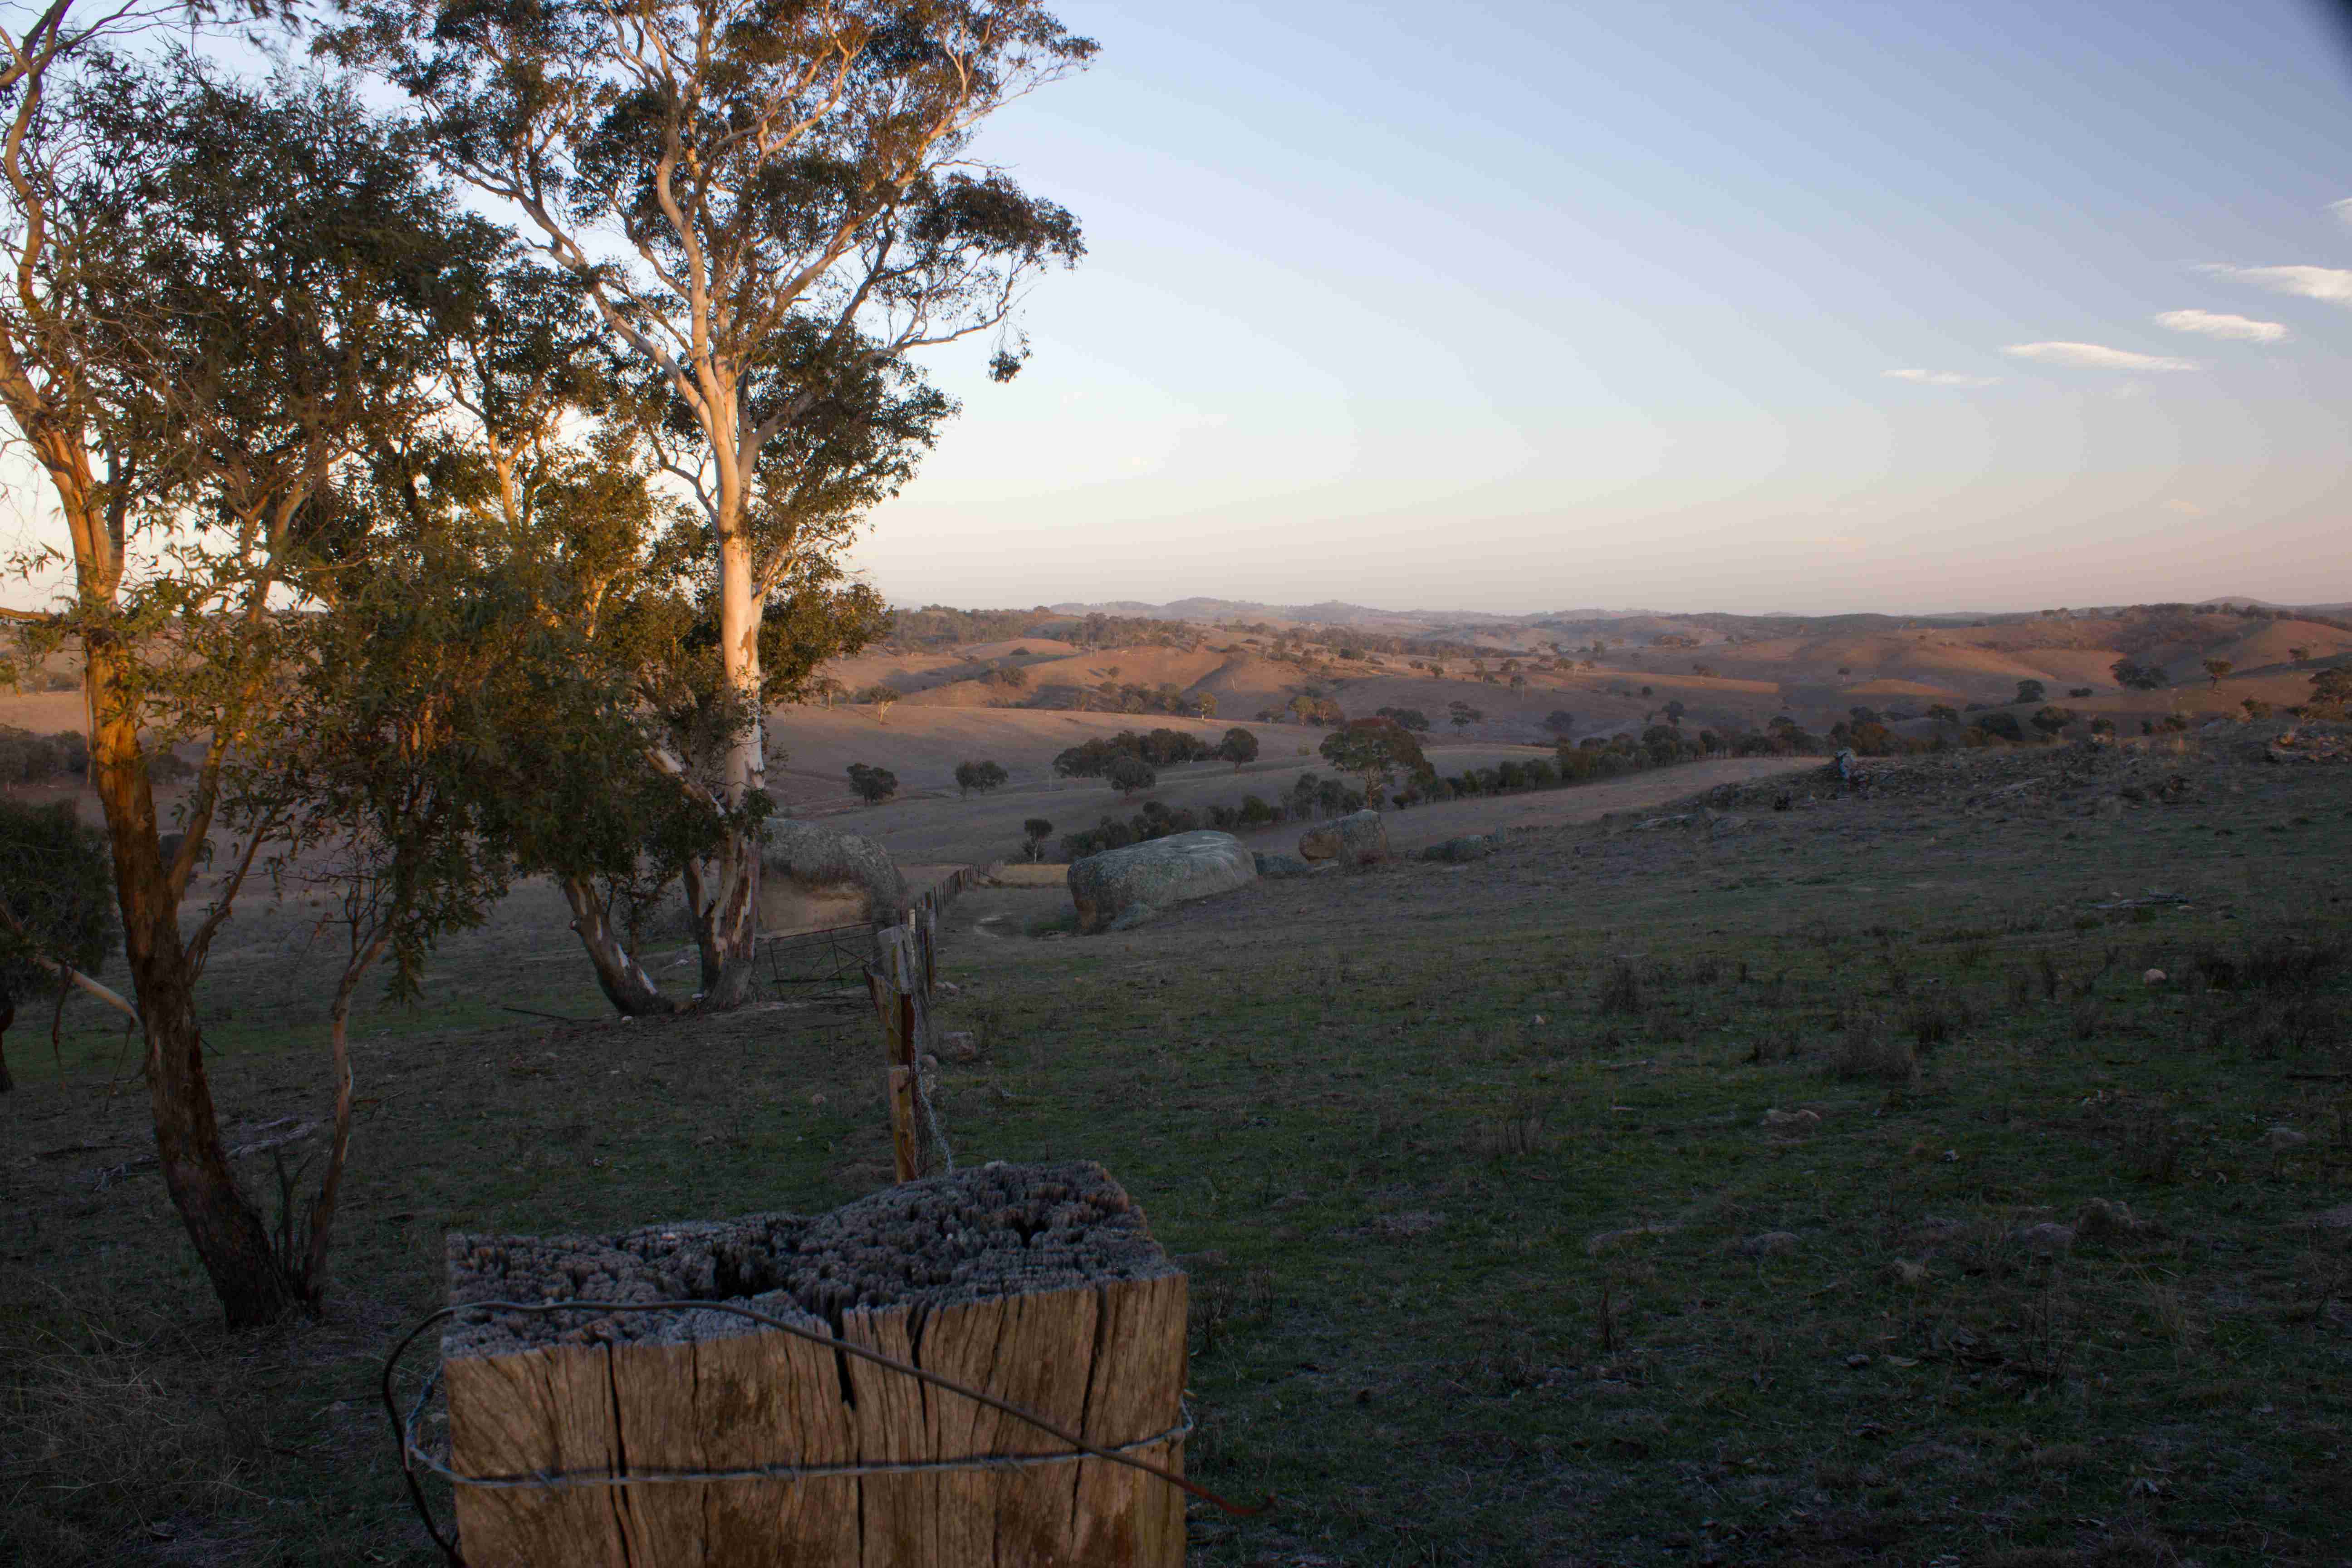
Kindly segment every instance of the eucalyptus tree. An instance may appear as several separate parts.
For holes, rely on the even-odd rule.
[[[609,338],[679,410],[692,435],[670,462],[700,509],[719,658],[730,700],[744,711],[727,745],[719,787],[737,814],[765,786],[761,607],[807,550],[803,510],[776,498],[768,452],[803,438],[831,391],[919,349],[993,331],[992,374],[1009,378],[1027,351],[1007,326],[1024,287],[1043,270],[1083,254],[1072,215],[972,160],[972,138],[991,113],[1088,61],[1096,48],[1029,0],[357,0],[332,47],[380,71],[413,97],[419,127],[446,168],[515,214],[551,262],[571,273]],[[738,825],[725,832],[698,920],[709,925],[721,963],[711,1003],[740,999],[757,932],[759,842]]]
[[[311,1163],[279,1172],[279,1215],[270,1233],[274,1272],[290,1299],[315,1307],[326,1289],[331,1239],[352,1148],[355,1091],[348,1034],[353,1005],[369,973],[387,963],[394,999],[413,998],[426,954],[444,933],[480,924],[508,889],[514,865],[492,780],[511,785],[503,715],[549,701],[546,651],[528,646],[554,636],[527,612],[530,583],[520,574],[479,571],[468,544],[429,521],[420,529],[404,509],[374,510],[350,500],[364,479],[321,502],[363,546],[312,557],[289,575],[310,613],[294,618],[299,649],[253,739],[225,764],[226,816],[247,841],[270,844],[267,872],[322,905],[321,929],[340,936],[340,962],[326,1014],[332,1095],[316,1182],[303,1187]]]
[[[19,556],[21,574],[67,567],[71,589],[48,611],[14,610],[41,645],[78,642],[83,654],[92,782],[104,815],[161,1173],[231,1323],[268,1321],[300,1298],[258,1205],[237,1185],[223,1148],[194,1002],[197,978],[271,824],[258,822],[187,930],[180,909],[223,802],[224,767],[251,744],[276,703],[300,622],[283,611],[303,565],[349,547],[323,498],[373,431],[417,419],[446,239],[463,226],[448,198],[342,86],[311,79],[253,88],[182,58],[33,56],[39,28],[4,46],[16,73],[0,157],[0,238],[11,287],[0,292],[0,407],[42,468],[69,538],[67,550]],[[181,811],[179,848],[165,855],[149,760],[180,740],[200,740],[205,754]]]

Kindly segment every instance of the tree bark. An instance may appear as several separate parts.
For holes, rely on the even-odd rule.
[[[194,1007],[194,973],[180,940],[177,910],[161,854],[155,809],[131,695],[131,655],[108,629],[94,629],[85,637],[88,699],[91,723],[90,775],[108,821],[127,961],[139,1000],[146,1049],[145,1068],[160,1167],[169,1192],[232,1328],[257,1326],[279,1319],[293,1302],[262,1216],[238,1187],[226,1160],[204,1060],[204,1043]]]
[[[592,886],[584,879],[562,878],[562,888],[574,915],[572,925],[593,963],[601,989],[617,1011],[626,1016],[668,1016],[676,1011],[675,1004],[662,994],[651,978],[623,946]]]
[[[330,1008],[331,1052],[337,1083],[328,1164],[310,1210],[299,1279],[293,1283],[303,1301],[315,1307],[323,1296],[332,1226],[336,1212],[341,1178],[347,1165],[353,1109],[352,1077],[348,1045],[348,1024],[352,1000],[363,975],[385,945],[389,938],[378,934],[347,963]]]

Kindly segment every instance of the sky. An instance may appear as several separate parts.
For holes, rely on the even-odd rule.
[[[1009,387],[985,382],[979,348],[947,349],[930,366],[965,406],[915,483],[877,512],[856,563],[895,602],[999,605],[1192,595],[1517,613],[1575,606],[1910,613],[2250,595],[2280,602],[2351,601],[2352,63],[2335,14],[2302,3],[1637,4],[1065,1],[1062,20],[1103,46],[1093,69],[1002,111],[978,149],[1083,219],[1090,255],[1039,283],[1024,308],[1034,358]]]
[[[950,345],[926,364],[964,406],[914,482],[874,514],[853,565],[894,602],[975,607],[1192,596],[1517,613],[1574,607],[1912,613],[2249,596],[2292,604],[2352,601],[2352,27],[2309,0],[1976,0],[1569,5],[1504,0],[1062,0],[1062,20],[1102,45],[1095,66],[999,112],[976,151],[1079,215],[1090,253],[1076,269],[1040,279],[1020,318],[1034,355],[1009,386],[985,379],[986,343]],[[5,475],[23,541],[54,533],[17,463]]]

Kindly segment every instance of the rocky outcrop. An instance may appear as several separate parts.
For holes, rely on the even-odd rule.
[[[1343,864],[1362,864],[1387,858],[1388,847],[1382,818],[1377,811],[1363,810],[1309,829],[1298,841],[1299,857],[1310,862],[1337,860]]]
[[[1232,835],[1213,831],[1198,831],[1174,835],[1107,851],[1071,863],[1068,882],[1081,932],[1093,933],[1118,923],[1122,928],[1177,904],[1230,890],[1256,879],[1255,856]]]
[[[769,840],[763,860],[764,879],[772,885],[763,894],[763,902],[852,899],[863,905],[865,919],[886,922],[901,917],[909,900],[907,885],[886,849],[873,840],[799,819],[772,817],[766,824]],[[763,920],[771,929],[789,929],[793,921]]]

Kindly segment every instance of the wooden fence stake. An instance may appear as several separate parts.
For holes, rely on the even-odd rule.
[[[453,1319],[442,1341],[453,1467],[461,1477],[523,1480],[518,1488],[457,1487],[462,1550],[478,1568],[1183,1568],[1184,1495],[1162,1479],[1091,1457],[1018,1468],[957,1465],[933,1472],[721,1478],[708,1472],[797,1465],[882,1465],[1072,1454],[1069,1444],[1008,1414],[802,1338],[718,1312],[512,1314],[487,1310]],[[905,1191],[883,1192],[814,1219],[769,1215],[589,1237],[449,1237],[451,1303],[572,1300],[585,1278],[603,1298],[645,1302],[690,1293],[692,1280],[757,1280],[747,1306],[823,1336],[860,1344],[1021,1405],[1085,1438],[1181,1474],[1187,1282],[1150,1236],[1140,1213],[1099,1165],[1073,1163],[981,1167]],[[650,1470],[689,1477],[627,1485],[530,1485],[551,1474],[592,1481]]]

